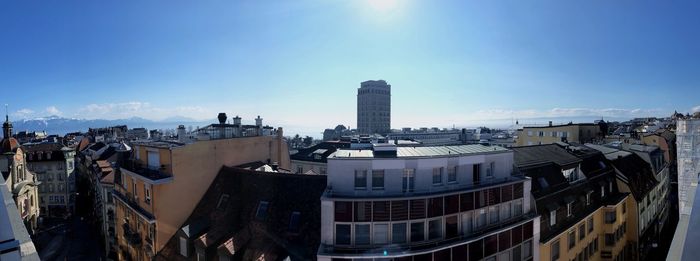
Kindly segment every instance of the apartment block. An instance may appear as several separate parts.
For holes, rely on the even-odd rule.
[[[593,141],[604,137],[599,125],[591,123],[580,123],[574,124],[572,123],[560,125],[553,125],[550,121],[549,125],[541,126],[527,126],[517,131],[516,146],[540,145],[556,143],[557,142],[576,142],[581,144]]]
[[[391,144],[375,144],[372,149],[353,150],[341,148],[328,158],[327,190],[321,198],[321,242],[318,252],[318,260],[384,259],[409,260],[539,260],[539,218],[531,205],[530,188],[530,179],[513,170],[513,152],[500,147],[479,145],[442,146],[438,147],[397,147]]]
[[[76,183],[75,156],[75,149],[63,146],[61,143],[40,143],[36,144],[24,144],[28,168],[36,174],[38,180],[42,182],[39,186],[40,199],[39,204],[42,216],[57,217],[66,217],[70,215],[74,212],[75,204]]]
[[[128,154],[123,153],[119,155],[113,195],[115,199],[118,254],[119,259],[145,260],[155,256],[184,223],[202,197],[223,165],[232,166],[257,161],[277,164],[282,168],[288,169],[290,165],[287,145],[283,138],[281,128],[275,130],[270,127],[262,126],[262,120],[258,117],[255,125],[242,125],[237,121],[228,125],[224,114],[219,123],[200,128],[192,136],[199,137],[186,143],[177,141],[148,141],[132,143],[132,151]]]

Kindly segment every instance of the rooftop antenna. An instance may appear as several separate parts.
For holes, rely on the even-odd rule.
[[[8,104],[5,104],[6,116],[6,121],[9,121],[8,110]]]

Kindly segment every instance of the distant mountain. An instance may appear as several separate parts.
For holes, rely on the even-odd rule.
[[[27,131],[45,131],[49,134],[57,134],[62,135],[70,132],[81,131],[85,132],[90,128],[96,128],[120,125],[126,125],[131,128],[143,127],[149,129],[175,129],[178,125],[182,124],[186,126],[203,126],[214,122],[214,120],[200,121],[184,117],[173,117],[158,121],[150,120],[138,117],[133,117],[126,119],[107,120],[105,119],[87,119],[65,118],[53,115],[53,116],[42,117],[30,119],[17,120],[13,122],[14,132]]]

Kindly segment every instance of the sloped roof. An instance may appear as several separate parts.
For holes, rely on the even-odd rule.
[[[567,150],[556,144],[549,144],[545,145],[539,145],[516,147],[510,148],[515,151],[514,156],[515,163],[518,167],[545,164],[552,162],[562,167],[565,167],[580,163],[581,159],[571,154]]]
[[[263,256],[267,259],[279,260],[289,256],[294,260],[302,260],[315,259],[320,240],[320,223],[321,213],[320,198],[326,186],[326,176],[316,175],[300,175],[260,172],[233,167],[223,167],[181,229],[182,233],[186,233],[195,237],[192,242],[201,247],[206,247],[206,258],[213,260],[219,252],[235,252],[233,260],[251,260]],[[178,237],[172,237],[157,255],[157,260],[187,260],[178,251]],[[300,212],[299,234],[288,229],[292,212]],[[261,201],[269,202],[265,219],[257,219],[256,212]],[[193,230],[193,224],[199,220],[209,220],[209,225],[198,231]],[[227,195],[227,200],[222,199]]]
[[[9,152],[14,153],[20,146],[19,142],[14,138],[10,137],[11,138],[3,138],[0,144],[1,153],[7,153]]]
[[[330,142],[326,141],[328,142],[323,142],[308,148],[301,149],[296,153],[289,156],[291,160],[305,161],[320,162],[324,163],[327,162],[327,158],[332,154],[338,149],[350,147],[350,143],[346,142]],[[315,156],[320,155],[320,159]]]
[[[623,181],[630,187],[630,191],[637,201],[641,201],[658,183],[655,178],[650,165],[636,154],[630,153],[629,155],[612,160],[613,164],[620,174],[624,177]]]

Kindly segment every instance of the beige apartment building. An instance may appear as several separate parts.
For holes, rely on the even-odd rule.
[[[598,125],[591,123],[579,123],[575,124],[571,123],[562,125],[554,125],[550,122],[548,126],[534,126],[524,127],[517,131],[516,146],[540,145],[545,144],[552,144],[558,142],[568,142],[587,143],[603,137],[603,136]]]
[[[114,199],[115,197],[118,255],[119,260],[148,260],[157,254],[184,223],[209,187],[223,165],[233,166],[256,161],[278,164],[282,168],[289,168],[290,162],[287,144],[283,139],[281,128],[273,130],[269,127],[263,127],[260,120],[254,125],[240,125],[240,120],[233,124],[225,124],[225,117],[220,122],[197,130],[196,139],[185,142],[167,141],[153,141],[132,143],[132,153],[120,153],[115,178]],[[185,140],[180,132],[180,141]]]

